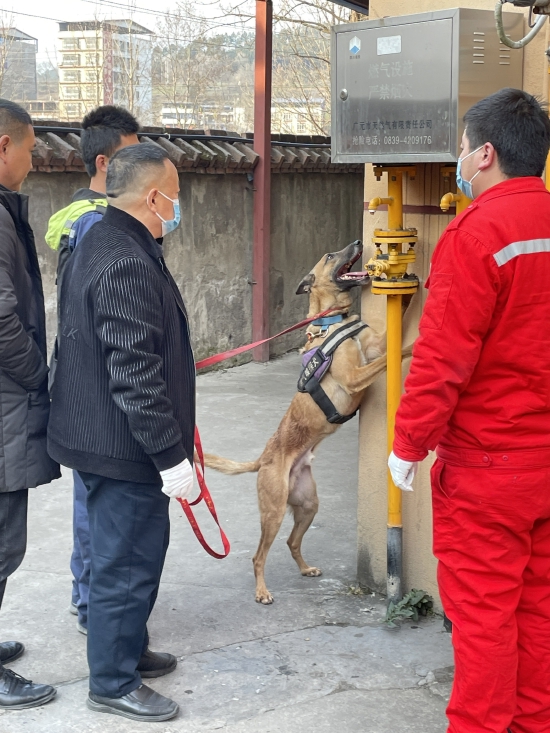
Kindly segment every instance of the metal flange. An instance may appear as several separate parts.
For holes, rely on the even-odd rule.
[[[416,228],[409,228],[405,229],[397,229],[393,230],[375,229],[374,232],[374,237],[392,238],[396,238],[400,240],[411,238],[417,238],[417,232]]]
[[[373,294],[392,295],[414,294],[418,289],[420,281],[412,279],[406,280],[391,280],[383,279],[377,280],[373,279],[372,282],[371,291]]]

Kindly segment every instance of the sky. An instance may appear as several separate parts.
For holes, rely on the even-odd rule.
[[[138,23],[154,31],[157,23],[157,12],[170,11],[170,6],[176,5],[168,0],[136,0],[130,3],[126,0],[52,0],[48,2],[41,0],[27,0],[23,3],[15,3],[11,0],[0,0],[0,14],[2,18],[2,25],[7,23],[38,39],[38,51],[37,64],[49,59],[56,65],[55,45],[59,28],[58,21],[80,21],[92,19],[96,17],[108,17],[121,19],[129,16],[128,7],[136,9],[132,11],[133,19]],[[221,12],[218,0],[208,0],[205,2],[195,3],[201,14],[212,19],[219,17]],[[219,33],[225,29],[219,27]]]

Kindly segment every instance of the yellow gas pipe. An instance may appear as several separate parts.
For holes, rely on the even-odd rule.
[[[414,176],[415,169],[410,167],[375,167],[374,172],[379,181],[384,172],[388,175],[388,198],[375,197],[368,203],[368,210],[372,215],[382,203],[388,205],[388,230],[376,229],[373,238],[377,252],[364,267],[372,276],[372,293],[387,295],[387,430],[388,454],[392,450],[394,437],[395,417],[401,396],[402,380],[401,364],[402,358],[402,295],[415,293],[419,285],[416,276],[407,274],[407,266],[415,261],[414,245],[417,241],[416,229],[403,229],[403,174]],[[388,469],[387,597],[389,601],[398,602],[402,597],[401,581],[402,575],[402,493],[395,485]],[[387,246],[387,255],[382,250],[382,245]],[[403,245],[408,245],[407,251],[403,253]]]

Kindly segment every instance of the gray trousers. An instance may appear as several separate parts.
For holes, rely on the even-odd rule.
[[[27,523],[28,489],[16,491],[0,493],[0,608],[2,603],[8,577],[19,567],[25,555],[27,540]]]

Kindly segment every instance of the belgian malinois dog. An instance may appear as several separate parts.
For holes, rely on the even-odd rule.
[[[297,392],[274,435],[269,439],[263,452],[256,461],[240,463],[210,454],[205,454],[205,465],[229,475],[258,472],[257,486],[261,523],[261,538],[253,562],[256,581],[256,602],[270,605],[274,600],[265,583],[264,568],[268,552],[281,526],[287,505],[294,515],[294,526],[287,543],[302,575],[312,577],[321,575],[321,570],[306,563],[301,554],[302,540],[318,510],[318,497],[311,467],[314,451],[324,438],[335,432],[340,425],[328,422],[324,413],[308,393]],[[321,326],[309,325],[307,332],[308,341],[303,351],[317,348],[338,328],[359,319],[348,314],[353,302],[349,292],[353,287],[366,284],[370,279],[364,271],[351,272],[352,265],[362,256],[362,242],[356,241],[340,251],[325,254],[298,286],[297,294],[309,293],[309,318],[331,309],[331,314],[344,314],[344,320],[328,327],[328,332],[324,332]],[[348,416],[357,410],[369,385],[386,369],[386,336],[367,326],[356,336],[342,342],[334,352],[330,367],[322,379],[322,387],[340,414]],[[410,347],[402,352],[404,358],[411,355]]]

